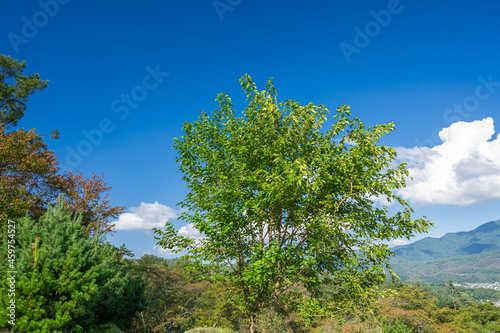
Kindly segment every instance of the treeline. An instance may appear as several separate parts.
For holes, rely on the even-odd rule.
[[[412,283],[427,291],[429,293],[435,296],[438,307],[446,307],[453,308],[451,307],[463,308],[478,302],[500,302],[500,292],[499,290],[484,288],[469,288],[448,283],[419,283]],[[453,299],[455,303],[453,306]]]
[[[19,243],[17,266],[19,271],[16,300],[16,331],[23,332],[185,332],[206,326],[213,332],[249,332],[249,323],[231,287],[194,270],[187,260],[167,259],[147,254],[138,259],[123,259],[124,248],[118,249],[105,243],[96,236],[86,239],[80,216],[75,218],[61,205],[51,207],[38,224],[28,217],[20,221],[17,235]],[[495,307],[488,301],[498,299],[498,291],[456,287],[452,284],[419,284],[387,283],[380,288],[381,293],[391,295],[374,302],[371,314],[351,312],[332,319],[320,314],[307,316],[294,306],[293,299],[283,299],[281,304],[262,310],[256,318],[255,327],[258,332],[498,332],[500,328],[500,308]],[[5,320],[7,304],[2,303],[2,328],[10,328]],[[336,291],[334,285],[325,285],[321,293],[326,294]],[[305,298],[313,297],[303,288],[296,286]]]
[[[345,314],[338,320],[319,315],[312,321],[305,320],[303,315],[294,308],[292,302],[261,311],[256,320],[256,327],[259,332],[498,332],[500,328],[500,309],[492,304],[490,300],[497,300],[500,293],[494,290],[468,289],[448,284],[419,284],[388,283],[381,287],[381,292],[389,292],[391,296],[379,299],[374,305],[372,315],[351,313]],[[248,322],[238,304],[231,296],[233,292],[230,287],[211,280],[209,275],[204,277],[189,268],[188,262],[181,260],[164,259],[151,255],[145,255],[139,259],[127,259],[130,268],[135,275],[141,277],[148,282],[146,293],[149,305],[136,316],[128,332],[185,332],[201,327],[211,328],[213,332],[224,332],[219,328],[224,328],[226,332],[249,332]],[[323,293],[334,292],[333,287],[325,285]],[[311,297],[304,289],[303,297]]]

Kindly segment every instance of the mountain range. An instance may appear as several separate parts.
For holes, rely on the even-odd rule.
[[[451,280],[458,283],[492,283],[500,280],[500,220],[486,223],[471,231],[446,234],[439,238],[426,237],[411,244],[395,247],[390,249],[395,253],[395,257],[391,259],[391,265],[394,272],[404,281],[408,280],[413,281],[431,282],[436,283]]]

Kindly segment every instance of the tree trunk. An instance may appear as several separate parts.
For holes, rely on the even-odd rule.
[[[255,331],[254,315],[251,315],[250,318],[250,333],[254,333]]]

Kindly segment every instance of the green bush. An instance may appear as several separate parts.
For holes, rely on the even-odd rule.
[[[383,327],[383,333],[412,333],[413,329],[406,326],[404,322],[398,318],[391,320],[385,317],[384,316],[382,321]]]
[[[78,332],[89,331],[95,326],[113,322],[121,329],[127,329],[136,311],[143,309],[144,297],[144,287],[141,281],[134,279],[128,274],[127,267],[116,258],[116,253],[111,246],[104,244],[103,236],[97,234],[92,237],[86,237],[86,230],[81,224],[81,215],[76,216],[64,208],[64,199],[60,198],[58,206],[48,208],[45,214],[36,222],[28,216],[16,222],[15,237],[7,239],[15,239],[15,269],[8,267],[9,263],[4,259],[0,264],[0,286],[3,296],[0,300],[0,328],[12,328],[16,331],[31,332],[56,332],[69,331]],[[6,273],[13,270],[18,271],[15,275],[15,297],[6,297],[9,286]],[[8,322],[7,310],[8,302],[15,299],[15,327]],[[6,257],[7,245],[0,249],[2,258]]]
[[[95,328],[93,333],[124,333],[124,331],[120,330],[117,326],[111,323],[107,323],[109,324],[99,326]]]
[[[275,311],[274,309],[270,308],[271,309],[266,309],[262,311],[257,315],[256,320],[255,327],[258,332],[279,333],[287,333],[287,322],[286,318]]]

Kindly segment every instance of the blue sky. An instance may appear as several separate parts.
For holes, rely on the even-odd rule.
[[[237,80],[247,72],[262,90],[268,77],[273,77],[280,99],[295,99],[304,104],[311,102],[328,106],[331,111],[341,104],[350,105],[352,113],[369,125],[394,121],[397,128],[382,143],[398,148],[402,158],[409,163],[414,180],[402,194],[415,208],[415,217],[425,215],[437,225],[428,235],[439,236],[445,233],[472,229],[485,222],[500,219],[500,107],[500,23],[498,19],[500,3],[496,1],[354,1],[350,2],[314,1],[210,0],[191,1],[147,0],[96,1],[56,0],[26,1],[4,0],[0,14],[0,52],[28,62],[26,73],[38,73],[50,82],[48,88],[32,97],[20,126],[45,134],[59,128],[61,139],[48,142],[65,168],[81,170],[86,175],[105,173],[105,181],[114,188],[110,191],[110,203],[129,207],[118,223],[120,229],[108,240],[117,245],[124,243],[139,256],[145,253],[162,254],[147,227],[169,219],[187,235],[195,232],[177,219],[179,204],[187,193],[175,160],[173,138],[181,135],[182,123],[196,119],[199,110],[212,111],[218,106],[214,100],[220,91],[230,95],[239,111],[244,108],[246,99]]]

